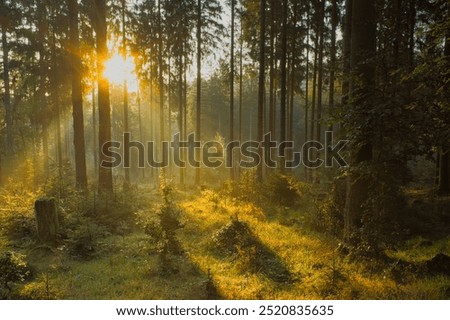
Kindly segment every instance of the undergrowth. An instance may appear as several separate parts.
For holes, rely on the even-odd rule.
[[[369,251],[361,240],[361,251],[341,243],[339,231],[342,225],[342,204],[337,201],[323,200],[318,196],[327,191],[324,185],[321,189],[296,181],[293,177],[278,175],[261,187],[254,178],[254,173],[249,171],[240,181],[216,190],[205,188],[184,193],[164,179],[157,192],[130,186],[109,196],[97,195],[91,188],[88,193],[80,192],[67,185],[60,191],[58,185],[41,189],[12,181],[7,188],[0,190],[0,251],[3,258],[0,267],[13,271],[1,271],[0,276],[10,279],[2,282],[1,294],[6,298],[25,299],[233,299],[448,299],[450,284],[445,256],[450,255],[449,240],[444,231],[438,234],[428,232],[435,225],[445,223],[446,202],[433,203],[428,196],[418,197],[402,194],[409,201],[397,202],[398,207],[385,207],[383,203],[396,201],[398,193],[373,191],[378,193],[377,203],[368,204],[365,218],[392,224],[386,233],[369,234],[374,230],[364,230],[368,243],[377,242],[382,259],[362,258]],[[35,242],[33,203],[41,195],[54,196],[57,201],[61,230],[57,247],[45,247]],[[342,199],[342,182],[337,182],[331,195],[336,199]],[[409,228],[402,235],[391,231],[398,230],[393,217]],[[417,219],[429,209],[427,224],[421,227]],[[281,193],[287,196],[276,204],[272,203]]]

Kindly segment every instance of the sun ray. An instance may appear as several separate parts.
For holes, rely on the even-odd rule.
[[[127,81],[129,91],[136,91],[137,87],[137,80],[135,72],[136,67],[134,61],[132,57],[127,57],[124,59],[123,55],[118,54],[114,54],[105,63],[105,68],[104,75],[108,80],[111,84],[120,85]]]

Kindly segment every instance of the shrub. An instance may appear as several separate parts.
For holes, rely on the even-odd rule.
[[[0,292],[3,296],[3,298],[7,298],[11,293],[12,289],[10,286],[11,283],[15,283],[22,282],[31,275],[31,271],[24,260],[24,256],[13,252],[5,252],[0,258]]]
[[[342,178],[335,179],[329,196],[325,200],[321,202],[317,200],[314,201],[315,207],[315,211],[312,216],[310,223],[313,228],[319,231],[326,232],[338,237],[342,237],[342,231],[344,227],[344,215],[346,192],[346,180]]]
[[[307,184],[301,182],[289,175],[277,173],[271,175],[263,185],[263,195],[265,199],[269,203],[274,203],[288,207],[293,207],[297,206],[301,198],[307,195],[308,191],[308,187]]]
[[[162,205],[156,214],[156,218],[150,218],[144,224],[144,230],[146,234],[150,236],[155,243],[159,252],[170,254],[178,254],[182,251],[176,236],[176,231],[184,226],[180,221],[180,216],[181,212],[179,208],[172,203]]]
[[[402,232],[400,220],[402,215],[408,211],[405,198],[398,188],[394,185],[376,179],[373,184],[367,201],[363,207],[362,226],[359,231],[360,245],[358,248],[370,255],[376,255],[380,254],[384,256],[383,251],[398,242],[402,236]]]
[[[227,195],[234,198],[245,201],[250,201],[254,202],[260,200],[260,189],[256,177],[256,170],[246,170],[241,172],[240,177],[238,181],[226,181],[223,185],[223,190],[225,193]]]
[[[361,218],[357,227],[349,238],[348,243],[352,250],[351,254],[356,258],[365,258],[369,260],[385,260],[385,250],[394,246],[406,235],[405,231],[402,227],[402,217],[408,215],[409,211],[405,197],[400,188],[400,181],[392,173],[392,169],[383,163],[378,165],[368,166],[366,165],[353,169],[359,171],[359,177],[369,182],[368,190],[365,202],[361,205]]]
[[[98,195],[94,202],[92,209],[92,215],[100,224],[105,226],[110,232],[123,235],[124,231],[131,231],[131,226],[135,225],[136,212],[143,207],[143,202],[136,187],[130,186],[119,191],[115,192],[113,196],[106,194],[102,195]]]
[[[93,257],[97,249],[97,243],[100,238],[104,237],[109,234],[106,229],[98,224],[91,218],[82,216],[75,217],[77,218],[72,217],[72,220],[67,227],[67,233],[66,238],[64,241],[68,252],[72,257],[80,259],[89,259]]]
[[[171,256],[175,255],[179,255],[183,253],[183,251],[179,241],[176,235],[177,230],[183,227],[183,225],[179,219],[181,211],[178,207],[171,203],[165,203],[157,213],[157,219],[150,220],[145,226],[144,230],[152,239],[155,242],[157,251],[159,258],[159,269],[161,275],[169,275],[177,272],[178,268],[174,264]]]
[[[61,295],[55,291],[50,284],[48,274],[41,274],[36,281],[31,282],[26,284],[22,287],[18,293],[19,299],[34,300],[45,300],[58,299]]]
[[[43,185],[43,193],[48,197],[59,199],[71,198],[71,196],[76,190],[74,187],[75,177],[75,173],[69,160],[67,160],[62,163],[61,169],[58,168],[57,164],[50,164],[50,173]]]
[[[251,231],[249,227],[246,223],[241,221],[236,218],[232,218],[231,222],[224,226],[212,235],[212,240],[216,248],[223,253],[230,255],[238,254],[240,249],[244,248],[251,247],[253,242],[253,236]]]
[[[11,239],[22,239],[25,237],[32,237],[35,233],[35,224],[33,206],[34,208],[34,201],[38,196],[39,191],[34,192],[27,186],[22,183],[17,183],[9,180],[7,187],[0,190],[0,207],[3,209],[0,212],[0,232],[6,235]]]
[[[277,254],[265,246],[253,233],[247,223],[240,221],[236,218],[233,218],[232,221],[220,229],[212,236],[212,240],[218,250],[222,253],[231,257],[235,260],[237,268],[244,272],[259,273],[263,274],[271,280],[280,283],[286,283],[292,281],[292,276],[283,261],[277,255]]]
[[[176,273],[178,269],[174,265],[173,260],[171,256],[178,255],[184,253],[176,234],[177,230],[184,227],[180,220],[181,213],[181,209],[172,202],[172,195],[173,189],[163,178],[160,187],[160,188],[164,202],[157,210],[155,215],[150,216],[150,217],[141,211],[137,212],[138,224],[142,225],[145,233],[150,236],[155,245],[159,258],[159,268],[161,276]]]

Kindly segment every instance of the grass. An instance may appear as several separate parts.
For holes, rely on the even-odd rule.
[[[148,236],[138,229],[132,229],[129,233],[120,235],[108,234],[98,241],[94,255],[86,260],[72,258],[63,247],[53,250],[37,247],[31,240],[13,241],[4,236],[0,237],[0,251],[13,250],[25,254],[29,263],[35,269],[35,276],[32,281],[14,286],[18,297],[32,299],[208,299],[208,286],[212,282],[221,298],[226,299],[447,299],[450,286],[450,277],[407,274],[401,282],[392,277],[390,264],[375,264],[370,261],[355,261],[338,253],[338,243],[335,238],[315,231],[308,227],[312,212],[308,207],[297,209],[275,207],[263,208],[252,203],[238,200],[211,190],[203,190],[200,194],[176,192],[173,199],[181,208],[183,213],[181,219],[185,227],[177,232],[185,254],[172,258],[177,270],[172,274],[162,275],[159,268],[159,257],[155,247]],[[291,281],[283,283],[277,282],[261,270],[251,270],[252,253],[247,251],[233,256],[228,256],[218,253],[212,240],[213,234],[236,217],[247,224],[255,238],[267,250],[287,269],[291,276]],[[397,250],[386,252],[390,257],[410,262],[420,262],[428,260],[438,253],[450,254],[450,237],[430,242],[423,238],[417,237],[399,245]],[[152,215],[156,206],[154,193],[146,191],[145,196],[148,200],[140,211]],[[279,264],[274,264],[271,268],[279,268]]]
[[[411,239],[405,242],[400,248],[395,251],[388,251],[388,255],[395,258],[405,261],[414,263],[418,263],[426,261],[431,259],[439,253],[442,253],[450,256],[450,236],[442,239],[438,240],[432,242],[420,236]]]

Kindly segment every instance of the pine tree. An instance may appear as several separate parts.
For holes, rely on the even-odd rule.
[[[360,121],[365,121],[364,116],[369,108],[373,108],[372,101],[373,90],[375,75],[375,63],[373,57],[376,51],[376,17],[375,0],[353,0],[352,15],[351,65],[353,76],[350,86],[350,90],[352,101],[353,112],[356,119]],[[345,211],[345,228],[344,233],[346,238],[349,239],[357,227],[361,226],[362,206],[368,195],[369,184],[370,182],[366,176],[354,172],[349,178]],[[352,166],[357,167],[369,163],[372,159],[372,143],[368,139],[366,134],[371,129],[367,124],[361,127],[361,132],[353,138],[358,139],[354,142],[352,153]]]
[[[265,110],[264,106],[265,84],[265,54],[266,20],[266,0],[260,0],[259,33],[259,65],[258,88],[258,110],[257,117],[258,121],[257,128],[257,141],[263,141],[264,119],[264,114]],[[263,179],[263,172],[262,163],[260,163],[257,168],[257,179],[262,182]],[[261,161],[263,157],[262,148],[258,148],[258,153]]]
[[[104,65],[107,58],[108,51],[107,46],[107,22],[106,20],[107,8],[105,0],[94,0],[94,17],[93,22],[96,32],[97,63],[98,89],[98,102],[99,124],[99,171],[99,176],[98,187],[100,192],[113,192],[112,168],[106,167],[101,163],[104,161],[108,161],[107,155],[103,154],[103,146],[111,140],[111,111],[109,89],[109,82],[104,75]]]
[[[77,0],[67,0],[68,7],[70,31],[70,40],[71,44],[69,49],[72,63],[72,94],[73,116],[74,141],[75,151],[75,160],[76,186],[84,190],[87,186],[86,164],[85,151],[84,127],[83,108],[82,86],[81,65],[81,61],[79,39],[78,16],[78,4]]]

